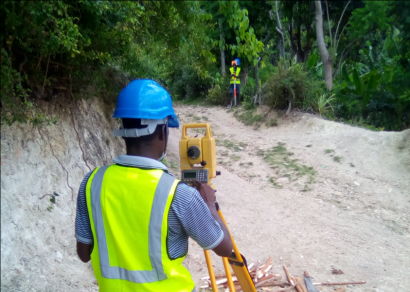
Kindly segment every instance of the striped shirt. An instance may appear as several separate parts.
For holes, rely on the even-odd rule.
[[[223,238],[224,234],[220,226],[211,214],[209,209],[196,189],[181,183],[177,187],[168,215],[168,253],[171,259],[173,259],[184,256],[188,251],[188,238],[190,237],[196,241],[203,249],[212,249],[219,245]],[[92,172],[89,172],[84,178],[80,187],[77,200],[77,210],[75,226],[75,236],[78,241],[87,244],[93,244],[93,236],[90,223],[86,200],[85,188],[88,180]],[[114,164],[132,167],[156,169],[162,169],[167,172],[166,166],[155,160],[143,157],[120,155],[114,160]]]

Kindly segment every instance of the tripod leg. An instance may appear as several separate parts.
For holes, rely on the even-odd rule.
[[[232,269],[233,269],[238,280],[244,292],[255,292],[257,291],[251,278],[245,262],[240,253],[238,248],[231,234],[231,238],[233,245],[234,252],[232,255],[229,259],[231,262]],[[229,229],[227,225],[223,215],[220,209],[218,207],[218,213],[224,223],[229,231]]]
[[[218,292],[218,288],[217,288],[215,276],[213,268],[211,259],[209,250],[204,250],[204,252],[208,269],[208,272],[210,277],[211,285],[213,292]]]
[[[226,272],[228,286],[230,290],[230,292],[234,292],[237,290],[235,290],[233,281],[231,272],[229,263],[228,258],[224,257],[221,259],[223,260],[223,264],[225,269],[225,274]]]

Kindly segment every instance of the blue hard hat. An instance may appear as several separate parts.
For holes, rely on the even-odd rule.
[[[130,82],[120,93],[117,99],[117,105],[113,115],[114,118],[150,119],[155,120],[163,119],[168,117],[168,127],[179,127],[179,122],[172,106],[172,100],[170,94],[160,85],[156,81],[148,79],[138,79]]]
[[[241,59],[237,58],[235,60],[237,64],[238,67],[240,64],[240,60]]]

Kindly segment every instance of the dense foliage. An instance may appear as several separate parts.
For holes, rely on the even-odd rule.
[[[410,3],[405,1],[322,1],[324,39],[332,69],[333,86],[329,92],[324,85],[324,68],[318,44],[314,1],[83,1],[2,1],[0,9],[1,73],[1,122],[10,124],[16,121],[38,124],[54,122],[35,106],[40,99],[51,103],[61,96],[76,98],[99,97],[110,103],[114,101],[121,88],[134,78],[154,78],[167,88],[175,99],[206,99],[215,104],[223,105],[227,103],[230,61],[238,56],[241,60],[242,76],[241,100],[249,107],[262,103],[289,113],[292,108],[319,114],[327,118],[365,126],[373,129],[398,130],[409,128],[410,121]]]

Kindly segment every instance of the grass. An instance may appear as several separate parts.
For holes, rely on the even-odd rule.
[[[256,175],[250,174],[247,175],[248,180],[251,180],[256,177]]]
[[[175,162],[173,161],[169,161],[164,158],[165,159],[161,160],[162,163],[168,167],[169,167],[175,170],[178,170],[179,168]]]
[[[274,178],[272,177],[270,177],[269,180],[269,182],[273,184],[274,186],[275,187],[280,189],[284,187],[282,186],[276,182]]]
[[[215,139],[216,145],[219,146],[223,146],[236,152],[242,151],[244,146],[246,146],[246,144],[241,142],[237,143],[236,143],[233,141],[226,139]]]
[[[205,135],[206,131],[206,129],[204,128],[195,128],[191,130],[194,132],[200,134]]]
[[[242,163],[242,162],[238,164],[241,166],[253,166],[253,162],[246,162]]]
[[[268,121],[266,125],[269,127],[274,127],[278,125],[277,122],[277,120],[275,119],[270,119],[272,120]]]
[[[331,154],[330,156],[334,158],[332,159],[336,162],[341,163],[342,157],[340,156],[336,156],[332,155],[336,152],[332,149],[326,149],[325,152],[327,154]]]
[[[230,154],[229,153],[228,151],[225,151],[221,152],[221,154],[222,157],[226,157]]]
[[[233,161],[238,161],[242,158],[241,157],[236,155],[232,155],[231,158]]]
[[[174,161],[170,161],[169,164],[170,168],[177,170],[179,169],[177,165]]]
[[[191,114],[187,116],[191,117],[195,122],[198,122],[202,119],[199,117]]]
[[[240,121],[246,125],[254,125],[254,124],[262,121],[262,115],[254,115],[254,114],[256,110],[254,109],[250,109],[248,110],[243,110],[245,111],[240,110],[236,110],[234,113],[234,116]]]
[[[202,120],[207,121],[209,120],[207,116],[202,116],[202,118],[201,116]]]
[[[259,149],[255,155],[262,157],[264,161],[268,163],[271,167],[276,170],[279,175],[287,177],[291,180],[295,181],[303,177],[306,179],[306,184],[313,183],[316,172],[313,168],[306,165],[302,164],[296,159],[292,159],[293,153],[288,151],[284,143],[279,142],[276,146],[268,150],[263,150]]]

